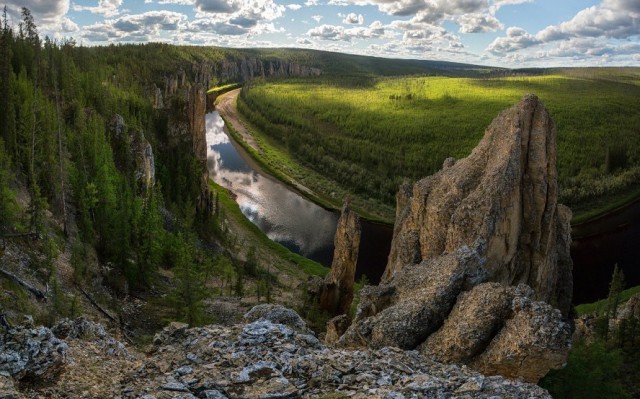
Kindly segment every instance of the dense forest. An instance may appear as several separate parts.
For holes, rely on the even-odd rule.
[[[185,67],[188,81],[197,71],[188,70],[190,53],[176,58],[181,49],[172,48],[166,58],[160,57],[165,47],[161,45],[90,48],[79,47],[73,40],[55,41],[40,38],[31,12],[24,7],[19,26],[8,25],[6,8],[1,22],[0,67],[0,253],[13,243],[32,256],[27,273],[35,273],[44,286],[52,288],[51,306],[35,317],[50,324],[56,317],[79,314],[76,295],[59,289],[61,271],[55,268],[63,252],[73,267],[71,281],[80,289],[92,286],[98,281],[115,297],[138,296],[160,289],[167,318],[185,320],[191,324],[204,323],[203,300],[216,292],[242,295],[244,270],[248,268],[252,278],[262,282],[262,292],[268,292],[270,277],[255,268],[252,260],[239,260],[227,251],[233,238],[223,232],[219,212],[207,212],[196,206],[203,189],[204,164],[194,156],[191,137],[171,137],[170,125],[185,118],[187,101],[183,90],[168,98],[166,110],[153,109],[149,86],[166,82],[166,77]],[[21,288],[5,278],[0,280],[4,293],[0,298],[3,316],[11,317],[30,310],[22,299]],[[215,49],[203,49],[202,59],[219,60],[223,53]],[[155,54],[155,63],[139,62],[144,52]],[[163,269],[173,278],[167,283],[163,277]],[[210,286],[212,279],[221,283],[215,287]]]
[[[256,128],[274,143],[283,147],[300,163],[330,178],[364,198],[373,198],[385,205],[393,207],[398,186],[404,181],[413,181],[436,172],[447,157],[463,158],[473,149],[494,117],[529,92],[537,94],[547,105],[558,127],[558,158],[561,201],[573,208],[577,222],[637,195],[640,169],[640,142],[636,132],[640,123],[640,70],[632,68],[588,68],[580,70],[570,69],[526,71],[513,71],[509,76],[457,77],[445,76],[417,77],[371,77],[359,80],[321,77],[303,81],[294,79],[256,83],[245,87],[238,102],[238,109]]]

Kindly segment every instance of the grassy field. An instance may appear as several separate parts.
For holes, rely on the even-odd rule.
[[[498,112],[514,104],[526,93],[536,93],[547,106],[558,127],[558,162],[562,201],[573,208],[576,222],[596,216],[637,196],[640,185],[640,68],[600,69],[581,69],[550,70],[535,76],[516,76],[489,78],[421,77],[364,78],[355,82],[337,78],[274,81],[254,84],[244,90],[238,102],[239,112],[256,127],[284,147],[301,164],[334,180],[357,196],[393,206],[398,186],[404,181],[413,181],[439,170],[444,159],[451,156],[458,158],[466,156],[481,138],[485,129]]]

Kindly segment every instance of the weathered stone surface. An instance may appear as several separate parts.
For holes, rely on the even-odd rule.
[[[551,368],[561,367],[566,359],[570,345],[570,326],[561,319],[567,316],[571,305],[570,209],[557,204],[556,128],[543,105],[534,95],[527,95],[520,103],[498,115],[486,131],[483,139],[466,159],[446,159],[441,171],[410,186],[402,185],[397,196],[397,209],[391,253],[380,286],[363,288],[358,310],[353,323],[339,341],[342,346],[394,346],[405,349],[420,348],[422,353],[439,361],[466,363],[488,374],[498,373],[535,382]],[[544,302],[559,306],[562,312],[555,310]]]
[[[134,134],[134,139],[132,145],[132,151],[134,155],[135,167],[135,177],[142,189],[148,190],[154,186],[155,182],[155,160],[153,150],[150,144],[142,132],[139,131]]]
[[[188,111],[189,129],[192,138],[194,154],[199,161],[206,161],[207,157],[205,115],[207,110],[206,107],[206,87],[200,84],[194,84],[189,92],[188,103]]]
[[[127,161],[120,159],[117,166],[128,173],[133,173],[141,189],[146,191],[155,184],[155,160],[153,150],[150,144],[142,131],[127,128],[126,123],[121,115],[115,114],[111,121],[110,127],[112,136],[114,138],[116,145],[123,146],[128,146],[134,164],[132,165],[133,169],[129,166]]]
[[[83,317],[79,317],[75,319],[63,319],[59,321],[53,326],[52,331],[55,336],[60,339],[69,339],[74,338],[93,341],[96,347],[102,349],[107,356],[122,357],[132,358],[132,356],[123,343],[117,340],[110,335],[101,324],[93,322]]]
[[[437,361],[452,363],[466,363],[482,352],[486,346],[502,327],[505,319],[511,315],[511,304],[514,294],[510,288],[497,283],[485,283],[475,287],[470,291],[462,293],[458,298],[453,310],[448,316],[443,326],[435,333],[430,336],[420,347],[421,352]]]
[[[472,270],[479,261],[475,253],[466,246],[453,253],[421,262],[420,264],[400,270],[394,278],[393,284],[382,284],[377,287],[364,287],[361,292],[360,303],[353,324],[341,338],[339,344],[347,346],[369,346],[375,348],[387,346],[396,346],[403,349],[414,349],[441,326],[454,304],[458,295],[468,281],[473,281],[475,277]]]
[[[334,254],[331,268],[325,279],[320,291],[320,296],[319,300],[320,308],[326,310],[329,314],[334,315],[346,314],[349,310],[353,299],[353,289],[360,242],[361,234],[361,228],[359,216],[349,208],[349,202],[347,199],[343,205],[341,217],[339,218],[334,240]]]
[[[255,306],[248,312],[243,317],[246,322],[251,323],[263,319],[270,321],[273,323],[282,324],[292,328],[297,331],[308,333],[310,332],[307,327],[303,319],[293,310],[277,304],[262,304]]]
[[[618,319],[624,320],[639,319],[640,321],[640,293],[636,293],[622,306],[618,313]]]
[[[510,285],[525,283],[534,288],[536,300],[563,303],[563,314],[568,314],[570,302],[570,282],[569,231],[570,211],[557,205],[556,128],[547,111],[537,97],[528,94],[519,104],[501,113],[488,128],[483,139],[468,157],[454,162],[445,162],[445,169],[416,183],[411,190],[404,186],[398,195],[398,208],[391,253],[382,281],[388,282],[400,270],[425,260],[451,252],[463,245],[473,248],[486,260],[484,267],[488,275],[487,280]]]
[[[33,386],[29,397],[67,398],[72,397],[220,399],[251,398],[257,399],[280,398],[317,398],[338,393],[352,398],[477,398],[550,399],[548,393],[540,387],[499,377],[486,377],[465,367],[437,363],[415,351],[405,351],[395,348],[357,351],[328,348],[311,335],[261,317],[252,323],[224,327],[216,325],[188,329],[178,323],[166,328],[162,342],[156,346],[154,351],[138,358],[115,358],[93,349],[94,333],[84,334],[83,330],[100,331],[96,326],[74,321],[73,325],[86,325],[87,329],[66,325],[66,331],[80,331],[79,335],[87,338],[71,338],[75,333],[69,335],[68,342],[74,361],[56,384],[48,386],[42,391]],[[0,386],[11,387],[11,383],[0,377]],[[190,361],[194,357],[201,360],[196,363]],[[286,308],[287,315],[294,312]]]
[[[332,344],[337,342],[341,336],[345,333],[349,326],[351,322],[350,318],[346,314],[342,314],[334,317],[327,322],[326,327],[326,331],[324,341],[328,344]]]
[[[571,344],[571,327],[562,320],[562,316],[558,310],[543,302],[532,302],[525,299],[522,304],[514,306],[515,315],[506,321],[504,327],[492,341],[487,349],[471,363],[471,366],[488,375],[498,374],[510,378],[521,378],[529,382],[536,382],[548,372],[550,368],[561,368],[566,361]]]
[[[64,342],[55,337],[49,328],[43,327],[17,326],[6,331],[0,337],[0,375],[7,377],[12,377],[18,380],[26,380],[40,382],[50,382],[55,381],[63,370],[67,362],[66,352],[68,347]]]
[[[284,77],[297,76],[301,77],[314,76],[318,76],[322,73],[320,69],[306,66],[277,59],[267,60],[262,60],[255,58],[242,58],[240,59],[226,59],[216,66],[216,75],[223,81],[248,81],[257,77]]]

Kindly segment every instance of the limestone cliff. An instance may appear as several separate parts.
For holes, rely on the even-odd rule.
[[[360,242],[361,232],[361,228],[359,216],[350,209],[348,200],[346,200],[343,205],[341,216],[339,219],[335,235],[334,242],[335,249],[331,268],[325,279],[320,292],[320,308],[326,310],[332,315],[339,315],[348,313],[353,299],[353,288]]]
[[[296,76],[301,77],[314,76],[318,76],[322,73],[320,69],[278,59],[264,60],[257,58],[239,58],[237,59],[225,59],[220,64],[215,66],[215,75],[219,77],[221,81],[248,81],[257,77],[291,77]]]
[[[168,105],[168,147],[176,147],[182,144],[190,147],[194,156],[202,164],[202,171],[199,195],[196,204],[198,211],[211,215],[214,211],[215,198],[208,185],[208,173],[206,169],[207,150],[206,141],[206,127],[205,116],[208,110],[207,93],[211,79],[211,65],[204,63],[196,63],[191,65],[189,75],[182,69],[178,70],[176,74],[165,78],[165,101]]]
[[[551,368],[562,367],[570,346],[571,327],[562,319],[568,315],[571,303],[570,210],[557,203],[556,128],[547,111],[537,97],[529,94],[513,107],[499,114],[486,131],[483,139],[468,157],[458,161],[447,159],[441,171],[416,183],[413,187],[403,186],[397,196],[398,206],[391,251],[381,286],[364,288],[354,323],[340,339],[339,344],[350,346],[396,346],[406,349],[419,348],[424,354],[441,361],[466,363],[484,372],[522,378],[535,382]]]

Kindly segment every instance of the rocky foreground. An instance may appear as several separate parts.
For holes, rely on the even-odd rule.
[[[7,329],[0,342],[0,398],[159,398],[254,399],[340,397],[371,398],[551,398],[546,391],[535,385],[506,379],[498,376],[486,377],[465,367],[437,363],[422,356],[417,352],[384,347],[376,350],[352,350],[331,348],[319,341],[294,311],[275,305],[259,305],[245,315],[246,323],[229,327],[214,325],[190,329],[182,323],[173,323],[155,336],[151,353],[143,354],[125,346],[108,335],[102,326],[84,319],[64,320],[51,329],[26,325]]]

